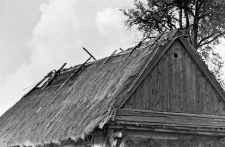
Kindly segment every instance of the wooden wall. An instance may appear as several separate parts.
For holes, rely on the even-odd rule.
[[[205,76],[193,59],[182,45],[179,40],[176,40],[159,61],[153,69],[149,74],[143,81],[127,101],[122,108],[151,110],[156,111],[175,112],[203,114],[223,115],[225,114],[224,107],[224,102],[209,81]]]
[[[169,133],[159,133],[153,132],[135,131],[128,131],[127,134],[127,136],[125,137],[120,145],[120,147],[224,147],[225,145],[225,141],[223,137],[208,136],[190,135],[181,134]]]

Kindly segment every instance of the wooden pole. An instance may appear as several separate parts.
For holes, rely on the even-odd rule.
[[[65,79],[67,80],[63,82],[61,86],[57,89],[57,91],[61,89],[70,79],[73,75],[75,75],[82,67],[83,69],[83,67],[91,58],[92,57],[88,58],[82,65],[81,64],[79,68],[72,73],[69,77],[70,78]]]
[[[104,64],[111,59],[114,54],[115,54],[117,50],[116,50],[109,56],[111,57],[107,57],[109,58],[102,64]]]
[[[64,63],[59,69],[54,72],[53,73],[53,74],[48,80],[42,88],[42,90],[46,87],[50,85],[53,80],[55,79],[58,74],[60,74],[61,70],[64,68],[67,63]]]
[[[95,60],[96,60],[92,54],[86,49],[83,47],[84,50]]]

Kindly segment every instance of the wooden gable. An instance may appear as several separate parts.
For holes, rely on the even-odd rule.
[[[199,56],[194,56],[193,51],[190,51],[189,46],[185,44],[183,39],[178,37],[169,48],[167,48],[163,54],[158,60],[159,60],[148,74],[140,84],[133,92],[121,108],[130,109],[134,109],[147,110],[168,112],[183,113],[205,114],[214,115],[225,115],[225,106],[223,98],[223,93],[220,88],[218,91],[218,83],[214,84],[215,79],[212,80],[212,75],[210,75],[209,71],[204,71],[203,67],[198,62]]]

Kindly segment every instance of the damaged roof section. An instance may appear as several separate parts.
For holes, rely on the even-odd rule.
[[[146,67],[153,58],[158,50],[160,48],[171,42],[167,40],[173,40],[175,32],[166,33],[156,40],[143,43],[139,48],[131,48],[115,55],[91,62],[83,62],[86,63],[67,69],[61,68],[59,72],[54,76],[51,75],[50,80],[44,80],[40,82],[40,85],[35,87],[1,117],[0,122],[0,146],[27,145],[35,145],[53,142],[56,143],[69,138],[76,140],[80,138],[84,138],[87,134],[91,133],[98,125],[106,123],[114,107],[118,107],[118,104],[122,103],[123,99],[117,99],[121,92],[126,92],[127,89],[136,82]]]

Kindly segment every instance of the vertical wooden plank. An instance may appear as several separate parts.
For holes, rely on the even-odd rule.
[[[142,86],[143,82],[142,82],[137,89],[136,97],[137,103],[136,109],[141,109],[142,107],[141,101],[142,99],[141,94],[142,96]]]
[[[176,68],[176,58],[174,56],[176,55],[174,55],[176,51],[177,43],[178,42],[174,42],[173,47],[172,45],[170,52],[171,50],[171,56],[170,54],[172,65],[172,91],[173,95],[172,93],[171,104],[172,112],[176,112],[176,106],[177,96],[176,81],[176,71],[177,73]]]
[[[191,106],[190,105],[190,91],[191,93],[190,88],[191,84],[190,82],[191,78],[190,77],[191,73],[190,68],[190,59],[188,53],[186,53],[185,56],[185,71],[186,69],[185,80],[186,85],[185,87],[186,91],[185,95],[187,111],[186,113],[192,113],[193,111],[192,112],[193,107]]]
[[[177,54],[176,51],[177,46],[177,42],[174,42],[174,43],[171,49],[171,56],[173,71],[172,78],[173,76],[172,84],[173,82],[173,90],[172,105],[172,111],[175,112],[177,111],[177,90],[176,83],[177,85],[176,80],[177,66],[175,65],[177,65],[176,61],[177,61],[175,57],[175,54]]]
[[[160,111],[164,111],[164,87],[165,89],[164,84],[164,75],[163,71],[164,65],[164,58],[163,56],[159,62],[159,76],[160,74],[159,78],[160,82],[159,95]]]
[[[171,59],[172,57],[171,52],[168,52],[167,59],[168,57],[168,82],[169,80],[167,87],[168,85],[168,111],[171,112],[172,112],[173,108],[172,110],[173,107],[172,105],[173,93],[173,72],[172,59]],[[171,47],[173,47],[172,45]]]
[[[139,109],[139,92],[140,94],[139,86],[135,92],[135,109]]]
[[[152,77],[153,77],[152,73],[150,73],[149,78],[149,89],[150,87],[149,92],[149,97],[148,102],[149,100],[148,105],[149,103],[148,108],[148,110],[154,110],[152,109],[153,97],[153,93],[152,95],[153,91],[153,82],[154,82]]]
[[[214,95],[213,97],[214,94],[213,93],[209,94],[211,95],[209,99],[209,97],[206,97],[207,99],[208,113],[208,114],[212,115],[210,114],[213,114],[213,109],[214,97],[213,99]],[[211,90],[211,86],[207,84],[209,84],[205,79],[205,84],[208,86],[210,86],[209,90],[210,88]]]
[[[161,111],[161,100],[160,97],[161,99],[160,95],[161,91],[160,92],[161,86],[161,84],[160,75],[161,77],[159,69],[160,64],[158,63],[156,67],[156,81],[157,85],[156,90],[156,101],[157,99],[156,111]]]
[[[152,108],[155,112],[156,109],[157,101],[156,93],[157,85],[157,78],[156,71],[156,67],[154,67],[153,70],[152,77],[153,81],[153,85],[152,88],[153,86],[152,95]]]
[[[204,95],[204,103],[202,104],[204,108],[203,107],[203,112],[204,114],[208,114],[210,105],[208,103],[209,98],[210,100],[210,96],[209,95],[211,91],[210,92],[211,89],[209,84],[208,86],[206,82],[205,84],[207,85],[204,85],[206,86],[202,85],[203,86],[205,87],[202,88],[206,87],[206,90],[204,91],[206,91]]]
[[[209,97],[207,95],[207,91],[206,91],[208,86],[207,83],[207,82],[203,76],[202,72],[200,71],[198,71],[202,74],[200,74],[201,83],[199,84],[200,90],[200,96],[199,103],[200,103],[198,107],[200,108],[198,109],[202,108],[202,113],[199,109],[199,113],[209,114],[211,107],[209,101]]]
[[[195,110],[197,113],[198,109],[198,104],[200,103],[198,103],[200,95],[200,87],[198,86],[200,82],[199,76],[199,72],[197,68],[195,68]]]
[[[156,81],[157,85],[156,86],[156,111],[160,111],[160,99],[159,94],[160,90],[159,92],[160,86],[159,72],[159,64],[157,64],[156,69]]]
[[[207,113],[205,114],[212,114],[213,110],[212,106],[213,108],[213,103],[212,105],[213,101],[214,93],[213,94],[212,88],[210,84],[210,82],[209,84],[207,80],[205,83],[207,85],[204,85],[208,88],[205,90],[209,91],[205,93],[208,95],[205,96],[207,109]]]
[[[162,111],[165,111],[163,112],[167,111],[167,101],[168,97],[166,96],[167,94],[167,87],[168,89],[167,85],[168,81],[167,76],[167,71],[168,73],[167,68],[167,60],[166,55],[168,53],[165,53],[165,55],[163,57],[161,62],[159,63],[163,66],[161,68],[161,72],[162,78],[161,76],[162,82],[161,91],[162,91],[161,95],[162,99],[161,97],[162,109]]]
[[[181,45],[180,50],[180,57],[179,61],[180,67],[179,65],[180,77],[180,104],[179,102],[180,108],[180,112],[183,112],[184,108],[183,110],[183,93],[184,91],[183,84],[184,86],[183,81],[183,71],[184,73],[183,68],[183,54],[182,50],[183,50]]]
[[[218,115],[218,110],[219,112],[218,108],[219,110],[218,105],[220,97],[217,97],[216,93],[217,93],[211,85],[210,86],[210,91],[211,89],[210,96],[210,101],[211,99],[210,103],[211,101],[212,111],[213,116],[214,115]]]
[[[145,82],[146,78],[145,78],[142,83],[140,87],[140,92],[141,92],[139,96],[140,109],[145,109],[145,102],[146,104],[145,95],[145,89],[143,89],[147,86],[145,86]]]
[[[138,101],[137,94],[137,90],[135,90],[135,92],[133,94],[133,106],[132,107],[133,109],[137,109]]]
[[[149,80],[148,76],[147,76],[144,81],[143,86],[143,93],[142,97],[143,101],[142,104],[143,102],[143,109],[146,110],[147,109],[148,99],[148,80]]]
[[[155,107],[155,111],[159,111],[160,108],[159,101],[160,103],[159,98],[159,87],[160,83],[158,82],[160,82],[158,76],[159,78],[159,71],[158,73],[159,69],[159,65],[157,64],[155,68],[155,104],[154,102]]]
[[[214,92],[211,91],[211,93],[213,96],[212,95],[210,99],[212,99],[212,113],[213,115],[217,115],[218,114],[217,111],[218,111],[217,108],[217,104],[215,103],[218,103],[218,97],[216,97]],[[212,88],[213,87],[209,88],[212,89]]]
[[[150,73],[147,77],[145,90],[146,92],[146,105],[145,103],[146,107],[145,105],[147,111],[148,110],[150,109],[150,91],[151,87],[150,82],[151,78],[150,80]]]
[[[153,110],[156,111],[157,109],[157,84],[158,86],[157,78],[157,74],[156,67],[154,67],[154,74],[153,72],[154,78],[154,85],[153,98],[154,102],[153,100]]]
[[[190,61],[190,85],[191,83],[190,88],[190,97],[189,95],[190,99],[190,104],[192,107],[192,112],[195,112],[195,107],[196,109],[195,104],[195,76],[196,66],[193,61],[191,57],[189,55]]]
[[[213,88],[212,90],[215,94],[215,96],[219,99],[219,103],[217,107],[218,107],[218,114],[221,115],[225,115],[225,103],[219,95]]]
[[[197,109],[196,113],[201,113],[203,110],[203,106],[206,106],[207,105],[207,101],[205,101],[206,99],[204,97],[204,88],[205,82],[203,76],[202,78],[202,74],[200,70],[199,73],[200,73],[198,79],[199,77],[199,86],[198,84],[200,94],[199,98],[197,100]]]
[[[181,61],[181,44],[179,43],[177,43],[174,54],[175,64],[175,86],[176,84],[175,89],[175,93],[176,97],[175,97],[176,112],[181,112],[181,85],[180,78],[181,80],[180,76],[181,70],[180,71]],[[177,57],[176,55],[177,53]]]
[[[207,95],[206,97],[207,91],[206,92],[207,87],[207,83],[208,85],[205,75],[204,77],[202,71],[201,73],[201,77],[202,81],[201,88],[201,94],[200,105],[201,111],[198,113],[202,113],[201,114],[205,112],[203,111],[205,106],[205,104],[203,104],[206,98],[206,103],[207,101],[206,105],[209,105],[209,98]]]
[[[152,86],[151,91],[151,110],[154,110],[155,96],[155,73],[153,70],[151,74],[152,75],[151,80],[152,78],[151,82]]]
[[[181,102],[182,104],[181,100],[182,94],[181,96],[182,90],[182,85],[181,78],[181,74],[182,70],[181,72],[182,66],[181,68],[182,64],[182,59],[181,61],[182,57],[182,54],[181,49],[182,51],[182,47],[180,44],[179,49],[179,64],[178,69],[179,71],[178,76],[179,74],[178,78],[179,76],[178,81],[178,86],[179,88],[178,95],[179,93],[178,98],[179,112],[182,112],[181,107],[182,107]]]
[[[135,99],[136,91],[131,95],[130,99],[130,103],[129,101],[130,104],[130,108],[132,109],[135,109]]]
[[[218,115],[223,115],[222,110],[222,106],[223,106],[222,102],[222,98],[221,100],[219,97],[217,106],[218,108]]]
[[[200,73],[196,67],[195,74],[195,78],[196,76],[195,83],[195,108],[196,114],[199,110],[199,101],[201,94],[200,95],[200,90],[201,90],[199,85],[200,85],[201,80],[200,77]],[[204,106],[204,102],[203,100],[203,104]]]
[[[186,93],[187,93],[186,89],[187,83],[185,82],[186,76],[186,67],[185,69],[186,65],[185,67],[186,63],[186,54],[187,54],[184,49],[183,46],[181,51],[182,53],[181,64],[180,69],[181,67],[181,74],[180,72],[181,76],[181,110],[183,113],[187,113],[188,112],[187,107],[187,100]]]

